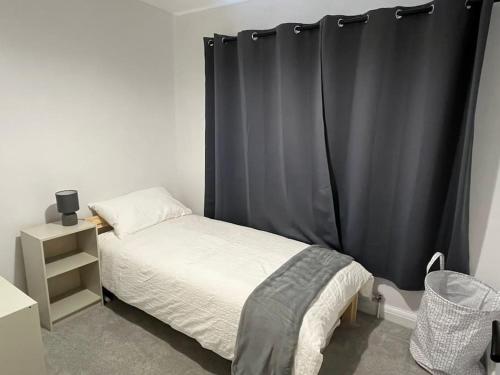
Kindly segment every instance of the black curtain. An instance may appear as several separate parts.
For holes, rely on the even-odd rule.
[[[358,16],[327,16],[317,25],[283,24],[272,30],[240,32],[237,38],[217,35],[213,38],[205,38],[206,76],[206,181],[205,212],[207,216],[276,233],[309,243],[325,244],[348,253],[376,275],[391,280],[404,289],[422,289],[427,259],[437,250],[445,252],[449,269],[468,273],[468,208],[475,105],[493,0],[465,3],[454,0],[441,0],[421,7],[381,9]]]
[[[320,45],[319,29],[312,30],[298,39],[293,30],[295,24],[277,26],[275,35],[265,36],[253,40],[251,30],[238,33],[238,41],[227,41],[227,37],[217,35],[212,39],[205,39],[208,61],[205,66],[214,68],[207,75],[207,119],[206,157],[210,159],[207,170],[206,215],[219,219],[276,233],[306,242],[338,247],[334,206],[329,173],[322,111]],[[214,186],[214,194],[209,190]]]

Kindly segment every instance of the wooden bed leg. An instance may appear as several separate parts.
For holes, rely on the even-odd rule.
[[[343,314],[341,318],[342,322],[352,324],[356,322],[357,315],[358,295],[359,294],[356,294],[351,301],[350,305],[347,308]]]

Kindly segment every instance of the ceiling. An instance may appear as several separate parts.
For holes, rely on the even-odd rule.
[[[181,15],[207,9],[214,8],[241,2],[247,1],[249,0],[139,0],[149,4],[156,7],[167,11],[176,15]]]

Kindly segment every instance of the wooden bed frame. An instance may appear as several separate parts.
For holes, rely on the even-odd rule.
[[[85,220],[91,223],[95,224],[98,232],[98,234],[100,234],[113,230],[113,228],[103,219],[100,216],[97,215],[85,218]]]
[[[341,321],[343,324],[346,323],[351,324],[355,323],[357,318],[358,300],[358,293],[356,293],[352,298],[345,309],[343,311],[340,315],[341,317]]]
[[[357,318],[358,298],[358,294],[356,294],[349,302],[347,306],[342,310],[340,315],[341,317],[341,322],[350,324],[355,323]],[[99,215],[89,217],[85,218],[85,220],[96,225],[97,230],[99,235],[100,234],[113,230],[113,228],[103,219]]]

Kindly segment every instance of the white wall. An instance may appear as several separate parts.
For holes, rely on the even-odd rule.
[[[242,29],[270,28],[284,22],[315,22],[327,14],[359,14],[371,9],[387,6],[420,4],[425,1],[392,0],[252,0],[248,2],[186,15],[175,18],[175,45],[176,135],[177,161],[179,169],[177,187],[179,198],[200,214],[203,210],[204,168],[204,66],[202,37],[217,33],[234,34]],[[494,12],[484,70],[478,110],[476,143],[474,153],[474,173],[472,187],[471,229],[472,269],[482,278],[500,290],[500,275],[498,268],[500,260],[500,183],[498,175],[500,152],[498,141],[500,137],[500,74],[497,69],[500,62],[500,8],[498,4]],[[410,312],[418,309],[421,292],[399,292],[389,281],[377,280],[377,289],[384,295],[387,305],[397,311]]]
[[[500,148],[500,69],[500,3],[495,5],[485,57],[477,110],[472,172],[470,219],[471,268],[480,278],[500,291]]]
[[[80,194],[80,217],[89,214],[85,207],[89,201],[102,199],[139,188],[160,184],[168,186],[173,177],[173,139],[169,127],[174,121],[172,35],[174,22],[169,14],[134,0],[0,0],[0,209],[0,274],[24,288],[25,280],[19,237],[20,228],[38,224],[59,217],[52,206],[55,191],[66,188],[77,188]]]

